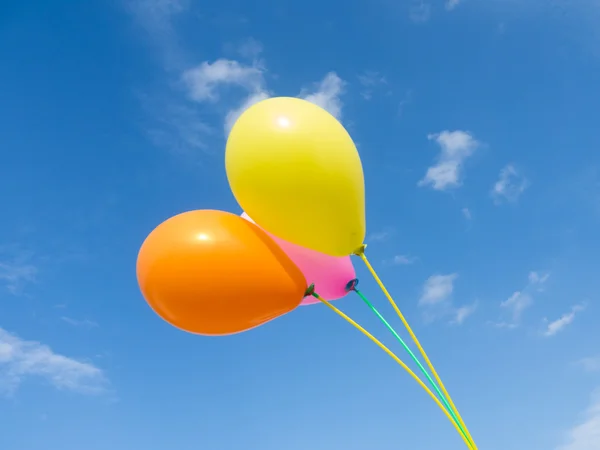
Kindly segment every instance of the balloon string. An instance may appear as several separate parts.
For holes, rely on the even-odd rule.
[[[364,245],[355,254],[360,257],[366,266],[395,311],[409,333],[412,339],[422,355],[435,378],[441,388],[457,418],[465,431],[474,450],[478,450],[471,435],[462,418],[433,365],[409,324],[400,310],[396,303],[391,296],[364,253]]]
[[[364,295],[360,290],[355,288],[353,289],[356,293],[388,329],[396,338],[411,357],[425,376],[444,404],[447,411],[451,414],[454,421],[458,426],[462,435],[467,439],[469,439],[456,415],[443,394],[432,378],[417,357],[394,329],[375,307]]]
[[[365,335],[385,352],[407,372],[428,394],[435,402],[455,428],[469,449],[476,450],[468,439],[462,435],[460,429],[444,406],[436,396],[412,370],[397,356],[375,337],[364,328],[336,307],[316,293],[312,293],[312,295],[323,303],[341,317]]]

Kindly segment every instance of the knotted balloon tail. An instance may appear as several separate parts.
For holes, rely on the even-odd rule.
[[[427,364],[454,412],[462,428],[466,433],[469,443],[472,443],[472,449],[478,450],[471,435],[455,405],[451,397],[445,387],[438,374],[422,346],[401,311],[372,266],[368,260],[364,252],[366,245],[362,245],[354,254],[357,256],[364,262],[367,268],[382,291],[392,306],[413,340]]]
[[[361,291],[356,288],[357,280],[354,280],[348,284],[347,291],[354,291],[389,330],[400,343],[424,375],[443,403],[446,409],[452,417],[453,421],[459,429],[460,434],[462,435],[464,439],[470,440],[454,411],[449,404],[448,401],[428,372],[416,356],[400,336],[389,323],[381,314],[377,309],[364,295]]]
[[[436,396],[412,370],[397,356],[388,348],[364,328],[328,301],[322,298],[318,293],[314,292],[314,287],[310,287],[307,291],[308,295],[311,295],[319,300],[329,308],[365,335],[391,357],[397,363],[424,389],[446,416],[453,425],[469,449],[476,450],[469,440],[464,434],[457,422],[455,422],[453,417]]]

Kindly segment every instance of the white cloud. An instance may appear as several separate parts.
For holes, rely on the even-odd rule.
[[[577,314],[585,309],[585,305],[577,305],[572,308],[570,312],[564,314],[558,319],[548,323],[546,329],[543,333],[544,336],[549,337],[553,336],[564,329],[573,322]]]
[[[466,220],[472,220],[472,215],[471,211],[467,208],[466,207],[461,210],[461,211]]]
[[[244,111],[258,102],[268,98],[272,95],[267,88],[265,78],[266,68],[259,62],[249,65],[234,60],[224,59],[219,59],[211,63],[206,61],[195,67],[184,72],[182,77],[188,89],[189,96],[193,101],[214,103],[219,99],[223,89],[234,86],[242,89],[245,93],[243,100],[238,106],[233,108],[226,114],[224,126],[227,135],[235,122]],[[339,119],[341,118],[342,104],[340,99],[345,83],[336,73],[330,71],[312,92],[305,90],[301,92],[299,96],[323,108]]]
[[[219,99],[219,88],[232,85],[241,87],[252,93],[262,90],[264,85],[264,69],[259,66],[248,66],[234,60],[223,59],[219,59],[211,63],[206,61],[195,67],[184,72],[182,77],[187,86],[190,96],[194,101],[201,102],[209,101],[214,102]]]
[[[441,150],[438,156],[436,164],[428,168],[425,177],[417,183],[420,186],[430,186],[434,189],[440,191],[461,186],[462,167],[466,159],[471,156],[480,144],[470,133],[463,131],[450,131],[446,130],[436,134],[427,135],[429,140],[433,140],[439,145]]]
[[[232,86],[242,88],[245,96],[239,106],[230,109],[225,117],[224,125],[225,135],[229,133],[235,122],[244,111],[255,104],[271,96],[266,87],[265,74],[266,70],[261,62],[256,61],[250,66],[234,60],[224,59],[219,59],[211,63],[205,61],[196,67],[184,72],[183,79],[187,86],[191,99],[197,102],[209,102],[213,103],[219,99],[222,89]],[[258,55],[262,48],[257,41],[249,39],[247,47],[242,47],[242,53]]]
[[[313,92],[304,91],[300,93],[300,97],[323,108],[339,120],[341,120],[342,112],[342,103],[340,98],[344,91],[345,83],[335,72],[329,72],[319,84]]]
[[[342,104],[340,96],[343,92],[345,83],[335,72],[329,72],[317,86],[313,92],[304,91],[300,93],[300,97],[321,107],[326,110],[339,120],[341,119],[342,111]],[[244,100],[240,106],[229,111],[226,117],[225,124],[225,131],[228,133],[242,113],[253,105],[270,97],[271,93],[264,87],[264,83],[259,83],[250,90],[250,94]]]
[[[499,204],[504,201],[512,202],[516,202],[521,195],[527,188],[529,184],[528,180],[521,174],[517,170],[513,165],[509,164],[500,171],[499,178],[492,188],[491,195],[495,203]]]
[[[510,321],[505,321],[494,324],[498,327],[511,329],[517,327],[525,310],[535,303],[532,294],[533,291],[541,292],[550,275],[549,273],[542,273],[533,271],[528,274],[528,282],[524,289],[515,292],[506,300],[500,303],[500,307],[507,311],[510,316]]]
[[[105,393],[108,387],[108,382],[103,371],[90,363],[80,361],[55,353],[50,347],[39,342],[24,340],[0,327],[0,390],[9,395],[15,392],[24,380],[31,377],[36,377],[44,379],[58,389],[93,395]]]
[[[583,358],[577,361],[576,362],[576,366],[577,365],[587,372],[600,372],[600,356],[589,357]]]
[[[419,300],[419,305],[424,306],[431,306],[448,300],[452,293],[454,288],[454,282],[458,276],[455,272],[454,274],[442,275],[434,275],[429,277],[426,281],[423,287],[421,296]]]
[[[447,0],[445,4],[445,6],[446,10],[450,11],[455,9],[461,2],[463,0]]]
[[[565,439],[565,443],[556,447],[555,450],[596,450],[600,449],[600,390],[596,390],[593,394],[590,404],[584,413],[582,420],[576,425],[568,431]]]
[[[178,73],[178,78],[185,89],[186,101],[224,105],[229,109],[224,118],[224,128],[227,135],[239,116],[252,105],[271,96],[265,77],[267,70],[259,57],[263,50],[262,44],[255,39],[249,38],[239,47],[238,52],[243,58],[253,60],[250,65],[233,59],[221,58],[211,61],[206,61],[182,71],[181,67],[190,67],[189,58],[185,54],[185,50],[179,43],[176,21],[191,13],[190,2],[186,0],[126,0],[129,11],[152,39],[165,59],[164,66],[171,73]],[[158,107],[151,108],[158,123],[158,127],[150,127],[149,136],[156,145],[173,148],[176,153],[190,153],[190,150],[207,149],[205,139],[214,131],[207,125],[194,105],[171,99]],[[335,72],[329,72],[313,92],[301,92],[300,96],[324,108],[337,118],[341,119],[342,105],[340,98],[345,84]],[[229,91],[234,87],[240,94],[238,98],[229,96],[223,101],[224,93]],[[171,96],[182,95],[175,89],[171,89]],[[174,108],[175,113],[168,112]]]

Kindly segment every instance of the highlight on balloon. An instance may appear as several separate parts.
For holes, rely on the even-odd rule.
[[[156,314],[173,326],[190,333],[209,336],[229,335],[248,331],[294,311],[299,306],[321,304],[358,330],[402,367],[435,403],[468,448],[477,450],[474,439],[430,359],[395,301],[366,256],[365,184],[361,160],[354,142],[342,124],[325,110],[307,101],[295,98],[277,97],[261,101],[243,112],[231,130],[225,149],[225,169],[230,188],[241,209],[242,214],[212,210],[200,210],[184,212],[168,219],[151,231],[141,246],[137,261],[137,279],[143,297]],[[393,351],[336,306],[339,300],[351,294],[364,305],[396,339],[417,373]],[[397,315],[416,348],[415,352],[359,287],[352,259],[364,265]]]

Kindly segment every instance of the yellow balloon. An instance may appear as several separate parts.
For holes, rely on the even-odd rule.
[[[245,111],[233,126],[227,142],[225,158],[227,175],[231,189],[241,207],[262,228],[287,241],[333,256],[345,256],[351,254],[363,244],[366,229],[364,179],[361,161],[356,147],[346,129],[327,111],[307,101],[295,98],[278,97],[261,101]]]

